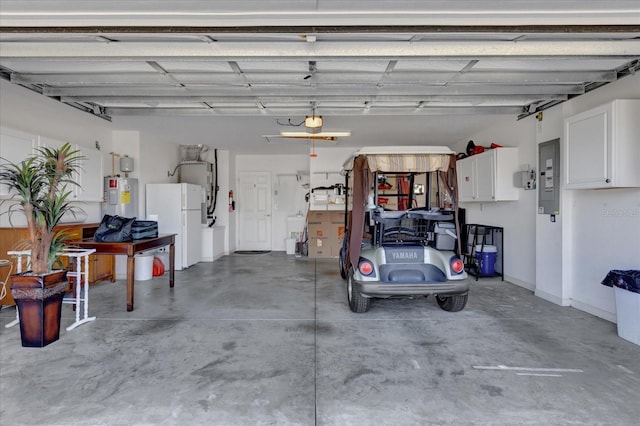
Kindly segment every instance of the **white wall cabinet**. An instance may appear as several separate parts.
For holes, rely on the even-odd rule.
[[[640,100],[615,100],[608,103],[568,118],[564,121],[564,144],[565,188],[572,189],[606,188],[623,187],[640,187],[640,144],[638,140],[640,133]]]
[[[518,200],[520,191],[513,185],[513,175],[518,169],[518,149],[513,147],[504,147],[489,150],[457,161],[457,169],[459,202],[482,202]]]
[[[101,152],[93,148],[73,144],[71,149],[80,151],[80,155],[84,156],[79,173],[72,178],[79,185],[69,188],[72,192],[70,197],[71,201],[86,201],[101,202],[103,198],[103,157]],[[46,148],[58,149],[63,146],[64,142],[47,137],[34,135],[8,128],[1,127],[0,132],[0,157],[14,163],[19,163],[34,153],[35,148]],[[0,185],[0,198],[7,198],[11,195],[5,186]]]
[[[90,201],[99,202],[103,201],[104,196],[103,183],[104,185],[103,158],[102,153],[96,149],[75,144],[72,144],[72,150],[78,150],[80,155],[84,157],[81,162],[81,166],[79,172],[72,179],[79,185],[69,188],[72,192],[70,198],[74,201]],[[38,142],[38,147],[46,147],[54,149],[58,149],[62,147],[65,142],[46,137],[40,136]]]
[[[77,200],[82,201],[89,201],[102,202],[104,197],[104,187],[103,154],[97,149],[89,147],[77,146],[77,148],[84,157],[77,179],[79,185],[76,189]]]
[[[4,163],[9,162],[17,164],[25,159],[33,153],[33,148],[37,146],[37,136],[4,127],[0,127],[0,162]],[[7,198],[12,195],[8,190],[6,186],[0,184],[0,198]]]

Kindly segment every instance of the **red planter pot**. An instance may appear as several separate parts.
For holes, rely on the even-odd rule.
[[[23,347],[43,347],[59,339],[62,301],[67,287],[66,270],[60,270],[40,275],[35,275],[29,271],[11,276],[11,287],[12,295],[17,304],[20,320],[20,330]]]

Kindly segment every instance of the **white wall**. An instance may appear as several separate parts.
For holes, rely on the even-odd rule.
[[[470,223],[504,227],[504,262],[503,266],[505,278],[511,282],[533,290],[536,282],[535,254],[536,191],[520,189],[519,200],[513,201],[478,203],[461,203],[461,207],[465,207],[467,215],[466,220]],[[518,147],[518,168],[524,170],[528,167],[536,168],[535,119],[527,119],[518,121],[513,118],[501,118],[489,123],[484,131],[470,135],[468,139],[460,142],[453,147],[457,152],[465,152],[466,146],[469,140],[473,140],[477,146],[489,146],[494,143],[504,146]]]
[[[285,251],[287,216],[295,215],[299,212],[306,213],[306,204],[303,198],[308,190],[303,187],[304,181],[296,181],[296,175],[305,175],[308,180],[309,166],[309,157],[305,155],[236,155],[235,160],[235,185],[234,192],[239,190],[238,179],[239,173],[244,171],[263,172],[270,172],[272,184],[272,251]],[[232,216],[235,222],[238,212],[234,212]],[[234,239],[237,240],[234,232]]]
[[[81,145],[94,147],[97,140],[103,153],[108,153],[112,147],[112,126],[110,122],[48,98],[16,85],[0,79],[0,125],[30,133]]]
[[[561,205],[565,197],[561,194],[560,214],[556,216],[556,222],[551,222],[549,215],[536,214],[536,237],[535,242],[536,252],[535,256],[536,270],[536,278],[535,295],[565,307],[571,305],[571,295],[563,286],[563,276],[562,272],[563,257],[563,224],[570,219],[570,212]],[[559,138],[563,132],[563,115],[555,110],[561,107],[557,107],[543,112],[543,121],[536,121],[536,134],[535,141],[536,145],[541,143]],[[561,181],[563,173],[562,167],[560,167]],[[539,185],[544,183],[538,181]]]
[[[89,147],[95,147],[97,141],[103,154],[104,170],[110,170],[111,165],[109,153],[112,149],[112,126],[110,122],[35,93],[31,91],[0,79],[0,125],[32,134]],[[99,221],[101,217],[100,203],[73,203],[83,209],[87,216],[86,221],[93,222]],[[7,223],[1,222],[2,226],[11,226]],[[7,215],[2,215],[1,220],[5,219]]]
[[[610,269],[640,269],[640,188],[596,190],[561,190],[560,211],[555,223],[550,222],[549,216],[536,214],[537,191],[523,191],[519,201],[492,203],[466,203],[468,222],[503,226],[505,230],[505,245],[508,255],[505,259],[505,275],[508,280],[525,287],[534,289],[537,295],[558,304],[569,305],[615,322],[615,306],[613,289],[599,284]],[[519,121],[495,121],[486,130],[468,136],[478,145],[487,145],[492,142],[510,146],[519,146],[519,164],[528,163],[537,168],[537,145],[556,138],[561,138],[561,160],[563,156],[563,122],[565,118],[617,98],[640,98],[640,75],[627,77],[545,111],[541,123],[532,116]],[[463,153],[468,138],[454,147]],[[561,181],[565,173],[561,168]]]
[[[570,220],[563,221],[563,292],[571,295],[571,305],[611,321],[615,320],[615,303],[613,289],[599,284],[610,269],[640,269],[640,188],[628,189],[588,190],[564,190],[561,206],[570,214]],[[615,99],[640,99],[640,74],[623,78],[623,79],[561,105],[561,113],[565,118]],[[640,134],[636,141],[640,144]]]

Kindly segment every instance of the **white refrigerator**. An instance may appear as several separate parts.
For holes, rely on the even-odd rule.
[[[204,194],[202,186],[185,183],[169,184],[146,184],[146,213],[148,218],[157,216],[159,233],[163,234],[170,233],[176,234],[175,245],[175,270],[181,270],[201,261],[202,255],[202,223],[204,203]]]

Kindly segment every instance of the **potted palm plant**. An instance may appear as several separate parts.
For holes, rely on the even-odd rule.
[[[6,186],[12,195],[10,200],[5,200],[11,203],[6,212],[10,217],[21,212],[25,215],[29,237],[16,246],[16,250],[29,250],[31,259],[29,271],[11,276],[11,291],[18,308],[22,345],[29,347],[43,347],[59,339],[60,320],[62,300],[67,287],[66,269],[54,270],[58,252],[63,246],[66,238],[64,232],[55,228],[66,213],[74,213],[75,208],[68,199],[71,194],[70,186],[77,185],[72,176],[79,171],[82,156],[67,143],[58,149],[46,148],[38,148],[35,154],[18,163],[14,163],[4,160],[0,166],[0,183]]]

